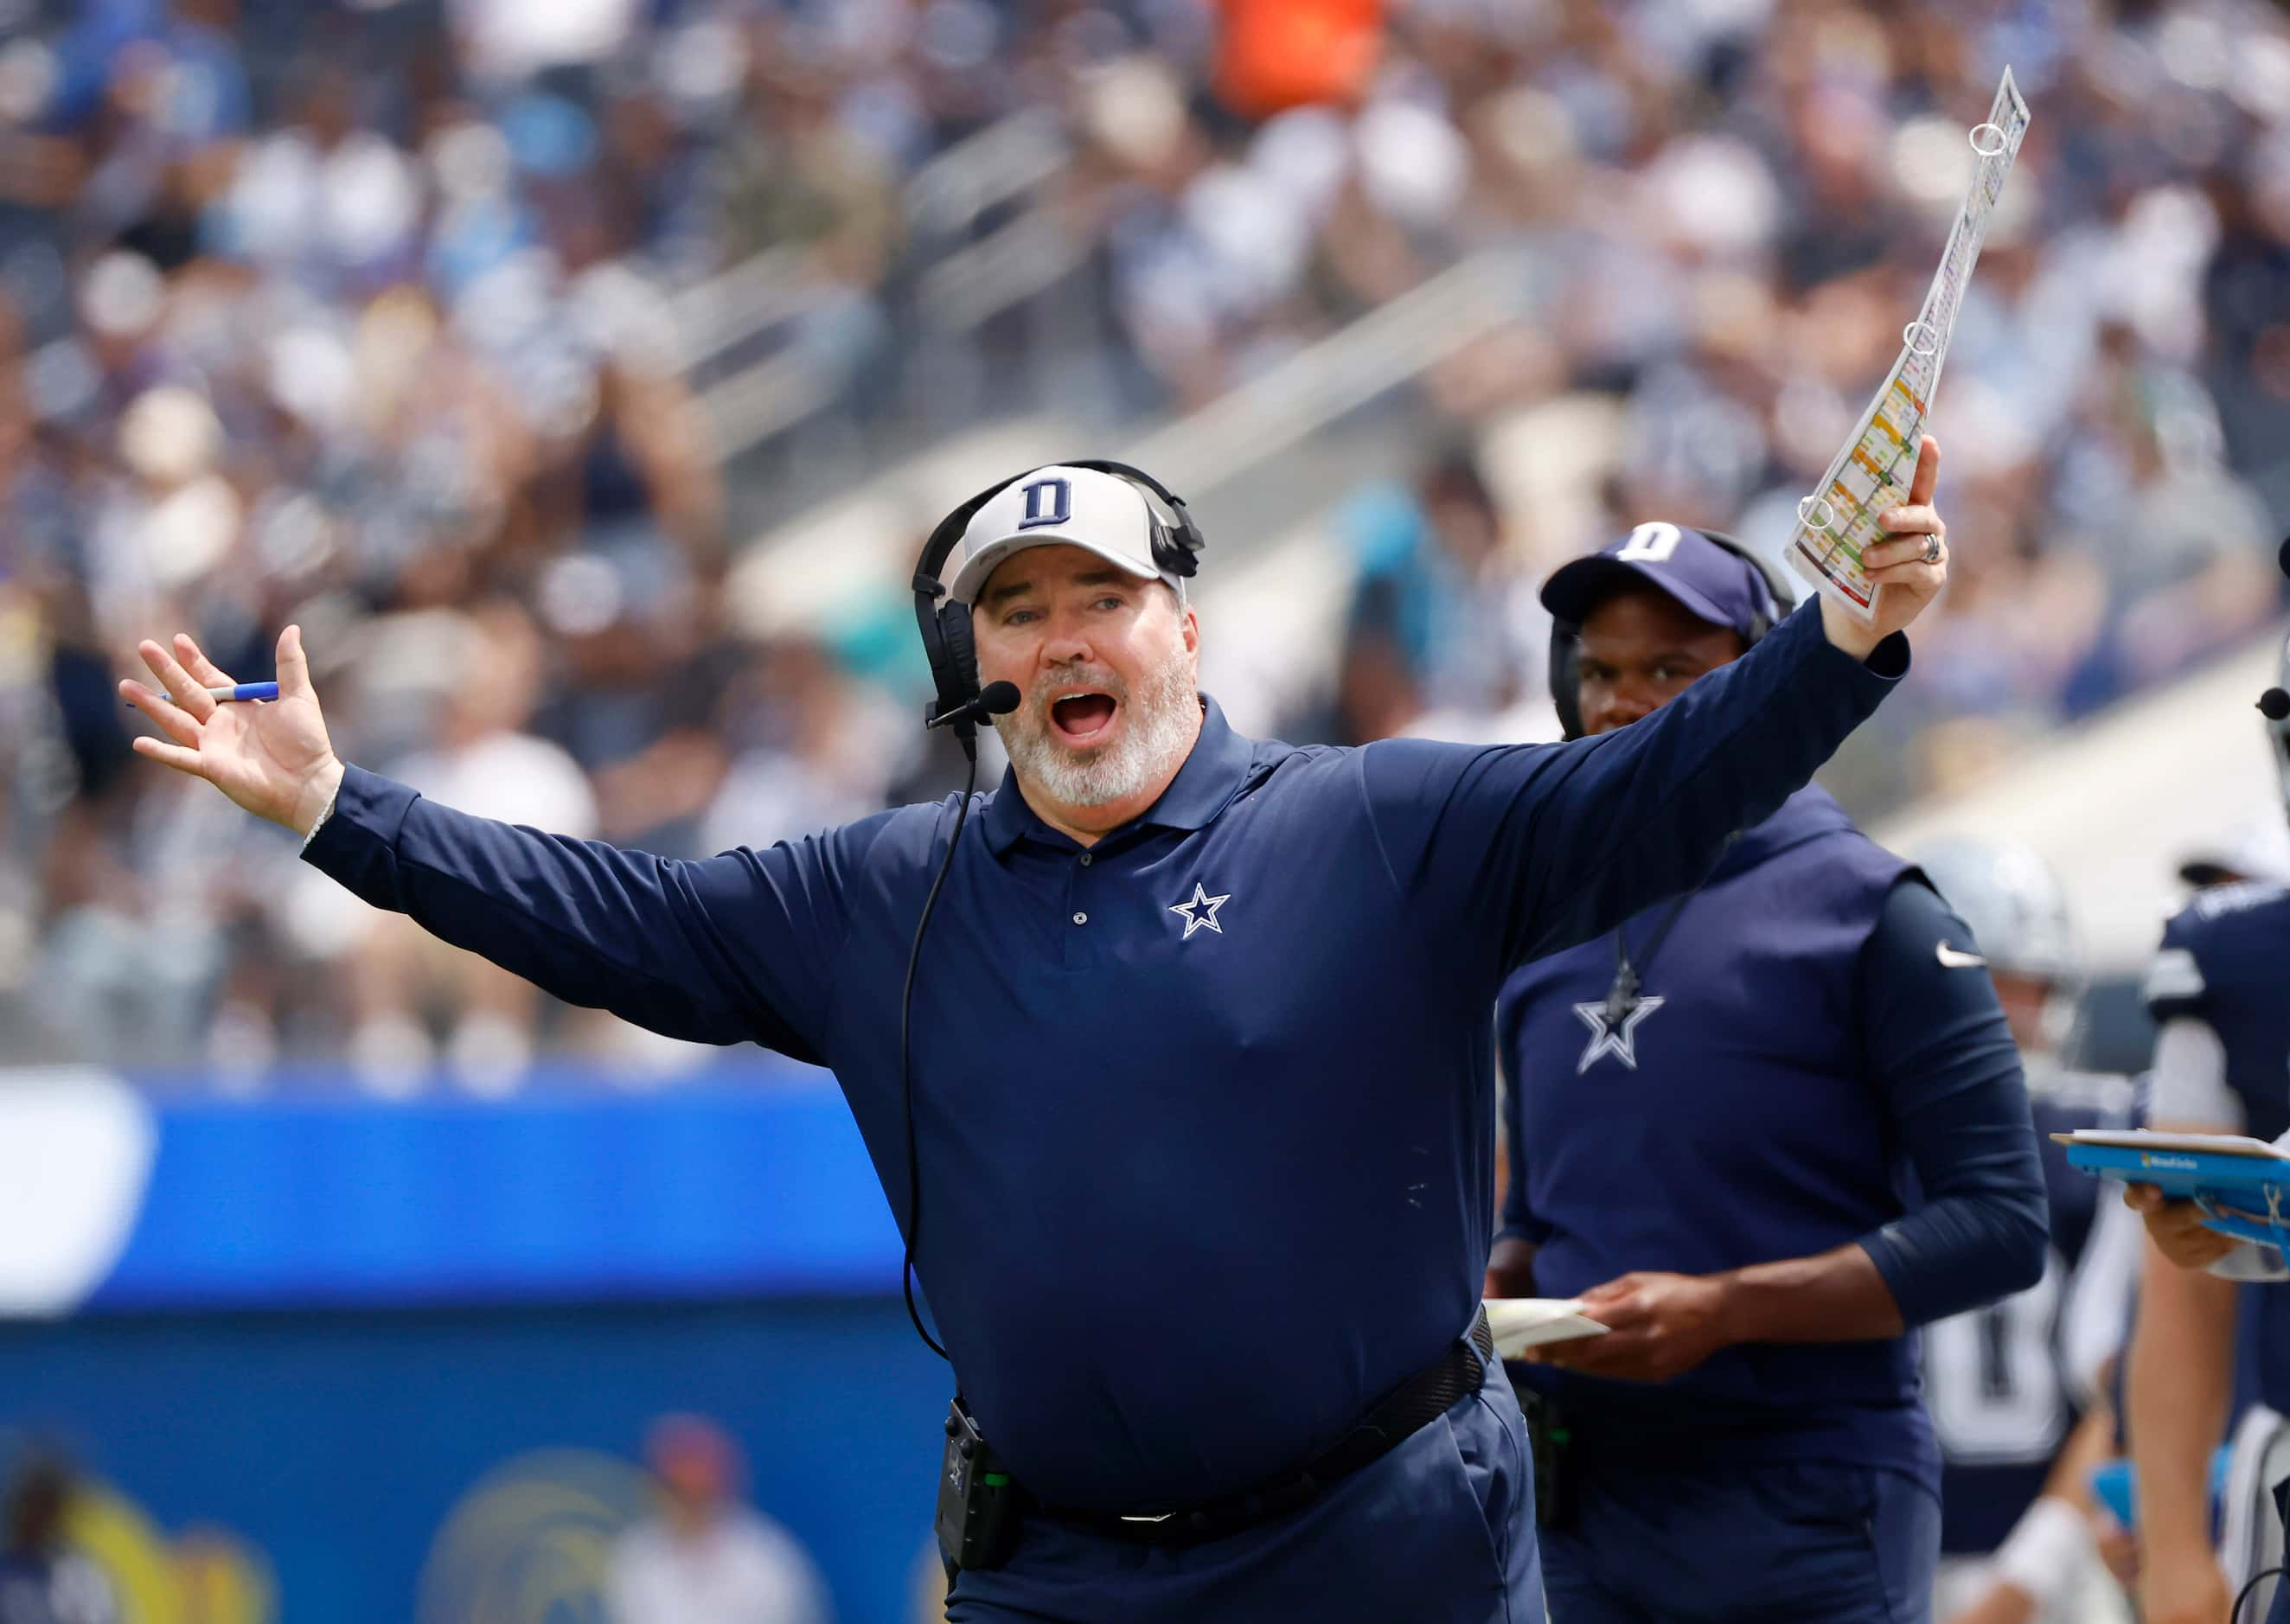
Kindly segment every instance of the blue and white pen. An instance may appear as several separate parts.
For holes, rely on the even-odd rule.
[[[241,701],[276,700],[279,696],[279,684],[274,681],[211,687],[204,690],[209,697],[217,701]],[[172,695],[162,695],[171,703],[175,702]]]

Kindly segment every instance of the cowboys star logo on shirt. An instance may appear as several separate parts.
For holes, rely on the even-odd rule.
[[[1197,882],[1194,894],[1187,900],[1170,906],[1169,911],[1181,916],[1185,919],[1184,940],[1189,940],[1197,930],[1206,929],[1221,935],[1224,932],[1217,918],[1218,909],[1229,900],[1229,894],[1209,896],[1202,884]]]
[[[1617,1013],[1606,999],[1573,1004],[1573,1012],[1589,1027],[1592,1035],[1577,1064],[1578,1076],[1583,1074],[1604,1055],[1612,1054],[1629,1069],[1637,1069],[1635,1044],[1638,1026],[1663,1005],[1664,999],[1658,996],[1645,996],[1629,1000]]]

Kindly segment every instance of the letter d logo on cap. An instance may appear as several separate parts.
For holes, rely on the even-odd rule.
[[[1071,488],[1069,481],[1061,477],[1050,477],[1036,481],[1022,488],[1025,503],[1024,515],[1019,525],[1020,529],[1067,523],[1071,516],[1070,505]]]

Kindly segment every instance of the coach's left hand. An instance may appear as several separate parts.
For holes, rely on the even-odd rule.
[[[1660,1383],[1692,1370],[1733,1340],[1725,1327],[1726,1288],[1721,1279],[1659,1272],[1634,1272],[1581,1294],[1585,1315],[1610,1327],[1607,1333],[1548,1344],[1527,1350],[1525,1358],[1610,1379]]]
[[[1940,466],[1940,447],[1935,438],[1926,435],[1921,440],[1907,504],[1886,510],[1878,517],[1887,539],[1866,548],[1861,569],[1879,588],[1873,602],[1874,621],[1864,626],[1825,592],[1820,594],[1824,632],[1833,644],[1864,660],[1888,634],[1905,629],[1930,604],[1946,580],[1948,570],[1946,526],[1934,504]]]

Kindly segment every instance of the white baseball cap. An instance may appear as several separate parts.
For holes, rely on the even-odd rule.
[[[1053,465],[1020,476],[973,515],[953,554],[954,572],[947,591],[950,601],[972,604],[991,574],[1005,559],[1026,548],[1046,543],[1081,547],[1140,579],[1161,579],[1183,596],[1181,579],[1158,568],[1151,547],[1157,523],[1143,492],[1127,479],[1099,470]]]

